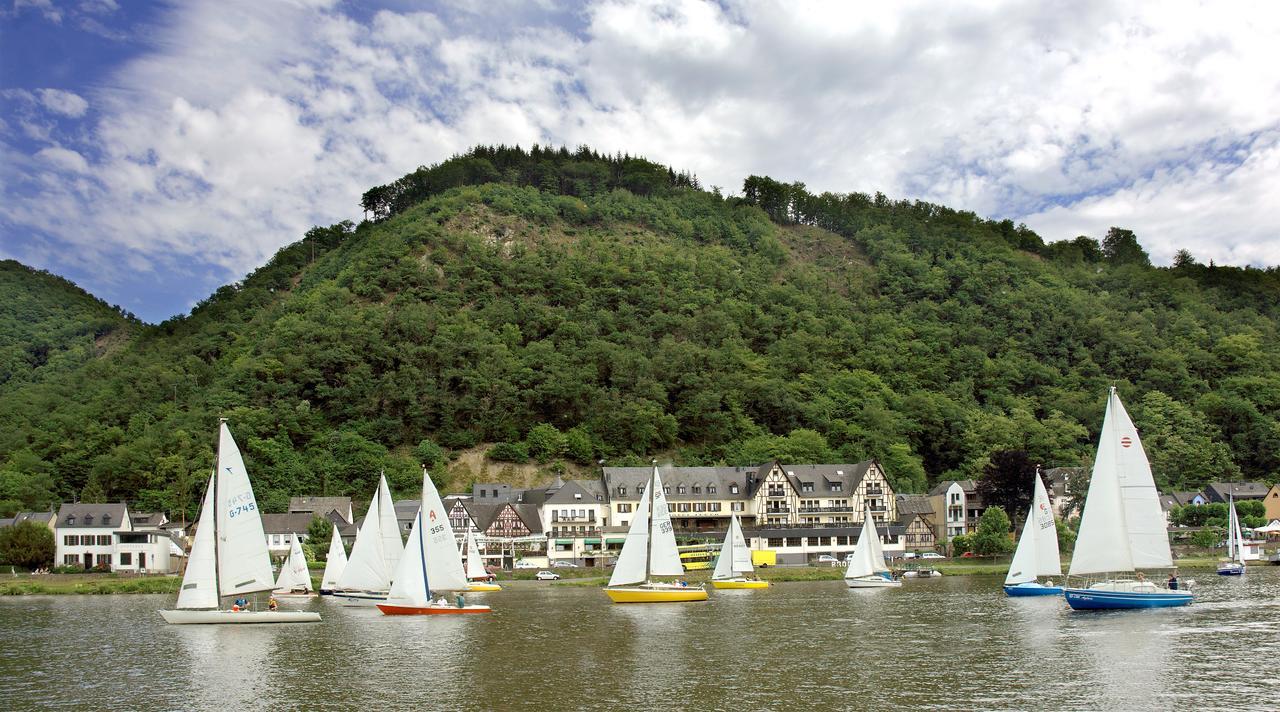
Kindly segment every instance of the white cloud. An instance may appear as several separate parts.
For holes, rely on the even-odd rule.
[[[229,278],[250,270],[311,225],[353,217],[362,190],[479,143],[553,142],[640,154],[696,172],[704,182],[735,190],[749,173],[765,173],[818,190],[883,192],[1025,221],[1049,240],[1102,232],[1113,223],[1133,229],[1158,260],[1185,246],[1203,260],[1280,264],[1277,134],[1280,129],[1280,5],[1233,4],[1231,12],[1182,0],[1134,6],[1092,0],[1061,7],[1009,2],[852,5],[834,1],[797,7],[789,3],[604,0],[584,9],[457,3],[437,13],[377,11],[366,24],[352,20],[333,0],[269,4],[238,0],[173,7],[156,25],[156,50],[132,60],[91,93],[95,111],[91,134],[70,134],[29,114],[8,122],[38,144],[28,175],[7,179],[0,219],[85,246],[80,258],[113,264],[117,251],[145,260],[201,259],[223,266]],[[43,107],[69,117],[84,116],[89,105],[77,95],[45,89],[38,97]]]
[[[57,89],[44,88],[37,91],[41,104],[48,110],[58,114],[72,118],[82,117],[86,112],[89,105],[85,99],[74,93]]]

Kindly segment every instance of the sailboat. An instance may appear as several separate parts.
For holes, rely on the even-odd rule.
[[[1038,473],[1034,477],[1033,501],[1029,509],[1020,538],[1004,583],[1004,590],[1008,596],[1037,596],[1062,594],[1062,587],[1053,585],[1051,581],[1046,585],[1038,582],[1039,576],[1062,576],[1055,518],[1044,485]]]
[[[768,588],[769,582],[756,579],[749,579],[744,576],[754,572],[751,555],[736,514],[732,514],[730,526],[716,562],[712,578],[712,586],[717,589],[749,589]]]
[[[1238,514],[1234,505],[1233,495],[1229,495],[1229,515],[1227,549],[1228,561],[1220,563],[1217,569],[1218,575],[1231,576],[1237,576],[1245,574],[1244,547]]]
[[[1110,393],[1093,471],[1068,577],[1087,577],[1082,587],[1066,587],[1066,600],[1074,609],[1099,609],[1169,607],[1187,605],[1193,600],[1190,592],[1165,588],[1145,579],[1139,569],[1171,569],[1173,565],[1164,519],[1148,461],[1137,432],[1113,386]]]
[[[287,559],[282,565],[272,595],[279,598],[310,598],[315,596],[305,555],[295,533],[290,533],[291,549]]]
[[[448,516],[437,490],[424,467],[421,504],[410,531],[408,543],[400,560],[386,601],[377,603],[378,609],[387,615],[466,614],[490,612],[490,607],[482,605],[463,605],[461,595],[456,606],[443,598],[433,602],[433,593],[445,591],[466,591],[468,583],[462,560]]]
[[[227,427],[225,419],[220,419],[217,461],[205,494],[195,538],[174,610],[159,610],[162,619],[171,624],[226,624],[312,622],[321,620],[318,613],[305,611],[274,611],[230,610],[220,608],[222,597],[239,596],[272,589],[273,583],[270,560],[260,515],[241,455]]]
[[[884,561],[883,547],[876,529],[869,507],[864,514],[863,526],[854,550],[850,555],[845,577],[846,585],[850,588],[881,588],[902,586],[902,581],[893,579]]]
[[[367,606],[385,600],[404,548],[400,535],[391,495],[384,475],[380,475],[379,484],[362,525],[359,530],[350,557],[339,579],[333,595],[345,604]]]
[[[320,595],[331,595],[336,587],[343,571],[348,563],[347,555],[338,528],[335,523],[328,553],[326,557],[326,564],[322,578],[320,590]]]
[[[612,575],[605,591],[614,603],[686,602],[707,600],[707,591],[701,586],[692,587],[686,584],[654,581],[652,576],[681,576],[684,571],[678,552],[668,506],[656,464],[635,516],[631,523]]]
[[[474,532],[468,529],[465,541],[467,551],[465,563],[467,577],[470,582],[467,590],[473,592],[487,592],[503,590],[501,586],[490,581],[491,575],[485,568],[480,554],[476,537]]]

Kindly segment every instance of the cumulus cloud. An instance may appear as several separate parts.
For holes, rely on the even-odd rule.
[[[643,155],[695,172],[707,183],[734,191],[751,172],[804,182],[813,190],[883,192],[1025,221],[1049,240],[1101,234],[1112,224],[1132,228],[1158,260],[1186,247],[1204,261],[1280,264],[1279,159],[1280,6],[1264,3],[1221,9],[1178,0],[1140,6],[1088,0],[1065,7],[1010,2],[889,4],[872,8],[833,1],[796,9],[791,3],[603,0],[584,7],[456,2],[429,12],[383,9],[357,19],[332,0],[269,4],[232,0],[174,7],[155,24],[156,48],[120,67],[92,93],[94,114],[79,95],[48,89],[36,95],[41,108],[63,119],[92,116],[92,124],[70,131],[35,115],[15,114],[10,127],[37,143],[20,171],[6,171],[0,221],[82,248],[76,259],[145,270],[185,259],[215,264],[229,280],[253,268],[311,225],[355,217],[362,190],[479,143],[561,143]]]

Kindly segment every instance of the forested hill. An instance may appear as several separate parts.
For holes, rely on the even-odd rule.
[[[899,490],[920,491],[936,479],[979,475],[991,452],[1018,448],[1046,466],[1082,464],[1091,454],[1109,386],[1115,383],[1140,428],[1162,487],[1186,490],[1219,479],[1274,479],[1280,471],[1280,275],[1277,271],[1204,266],[1184,252],[1174,268],[1152,268],[1135,234],[1115,228],[1104,237],[1046,244],[1027,228],[933,205],[862,195],[811,194],[799,185],[750,176],[739,199],[701,190],[695,177],[633,157],[550,150],[482,147],[364,194],[370,221],[314,229],[246,279],[218,291],[186,317],[135,331],[128,344],[77,367],[6,392],[0,404],[0,500],[30,509],[60,498],[130,499],[142,508],[194,509],[209,468],[217,416],[229,417],[266,509],[283,509],[291,493],[367,496],[381,468],[400,492],[412,492],[418,464],[485,444],[495,464],[487,473],[454,462],[433,468],[447,486],[462,487],[473,477],[500,478],[501,461],[544,461],[546,468],[642,463],[657,455],[682,464],[881,460]]]
[[[47,272],[32,269],[12,260],[0,260],[0,395],[7,389],[77,367],[121,339],[133,317],[94,297],[67,280]]]

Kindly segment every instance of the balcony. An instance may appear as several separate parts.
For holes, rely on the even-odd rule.
[[[785,490],[778,490],[776,491],[769,491],[766,496],[767,498],[772,499],[779,499],[786,498],[787,494]]]
[[[869,511],[876,513],[883,513],[888,511],[887,507],[883,505],[876,505],[868,507]]]
[[[855,510],[850,504],[849,506],[837,506],[817,507],[811,506],[798,508],[798,512],[802,514],[811,513],[849,513]]]
[[[594,523],[596,520],[595,512],[591,512],[584,515],[567,515],[557,512],[553,512],[551,521],[554,523],[558,522],[567,523]]]
[[[865,492],[866,495],[881,495],[885,494],[884,489],[878,486],[872,487],[873,486],[868,486]]]

